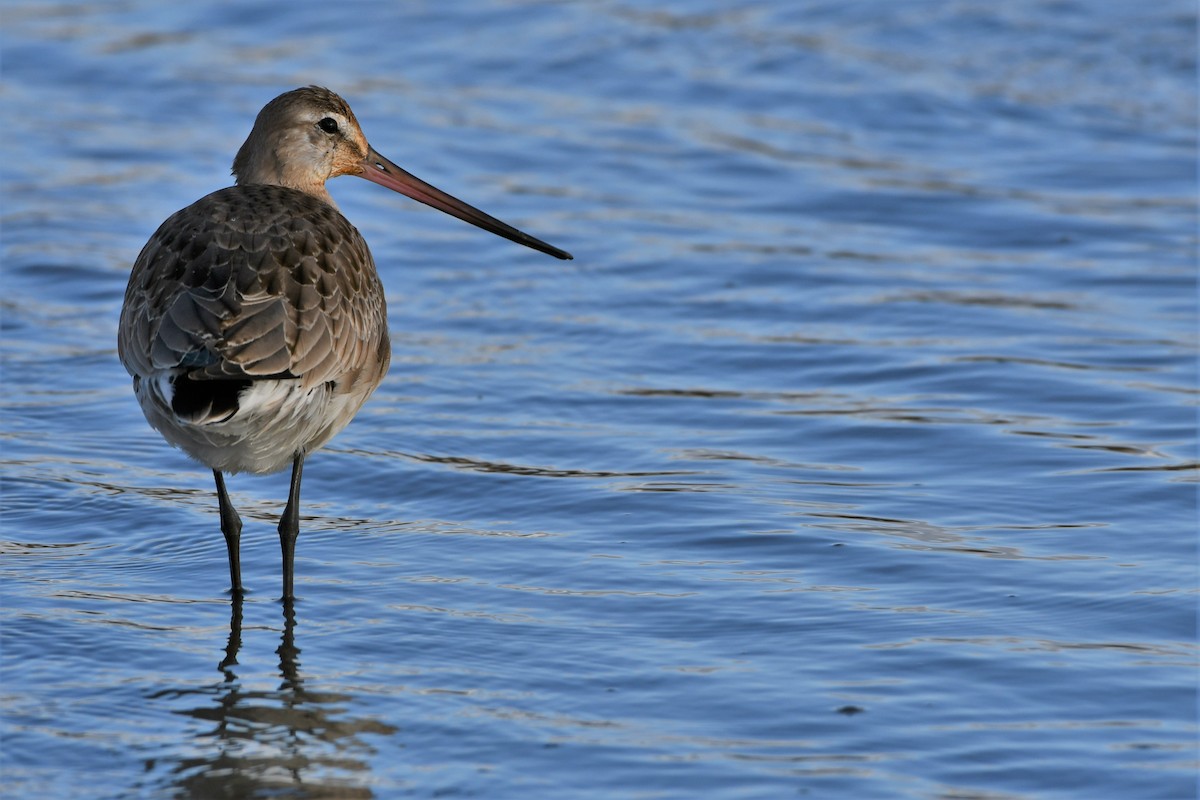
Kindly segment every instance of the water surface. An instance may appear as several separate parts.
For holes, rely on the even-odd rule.
[[[3,14],[3,305],[2,780],[11,797],[1164,798],[1196,797],[1196,9],[1188,2],[847,3],[801,2],[362,4],[8,3]],[[281,91],[312,82],[346,95],[375,147],[419,176],[577,255],[564,265],[348,177],[330,185],[339,205],[370,242],[387,289],[394,351],[391,374],[355,423],[307,463],[294,616],[279,605],[278,518],[287,476],[230,479],[243,518],[244,606],[231,606],[210,473],[166,446],[144,422],[115,353],[115,327],[131,261],[162,218],[228,181],[228,165],[260,106]]]

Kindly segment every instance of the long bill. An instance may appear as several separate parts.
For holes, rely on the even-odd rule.
[[[571,254],[523,232],[444,192],[418,178],[369,148],[360,177],[371,181],[493,233],[523,245],[561,259],[573,259]]]

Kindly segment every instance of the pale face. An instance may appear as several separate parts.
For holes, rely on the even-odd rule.
[[[275,99],[260,112],[250,134],[234,161],[233,171],[241,184],[267,183],[293,187],[326,199],[324,181],[340,175],[361,175],[364,161],[369,151],[369,146],[349,106],[332,92],[310,88],[287,93]]]

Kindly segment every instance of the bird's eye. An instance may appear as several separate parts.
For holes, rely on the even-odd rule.
[[[327,133],[332,134],[337,132],[339,127],[337,121],[330,117],[325,117],[317,123],[320,128]]]

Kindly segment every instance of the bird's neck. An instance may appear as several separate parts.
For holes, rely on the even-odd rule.
[[[245,142],[235,158],[232,169],[237,185],[276,185],[295,189],[335,207],[335,202],[328,192],[323,178],[315,176],[313,171],[297,161],[280,158],[275,148],[266,146],[253,136]]]

